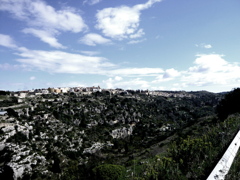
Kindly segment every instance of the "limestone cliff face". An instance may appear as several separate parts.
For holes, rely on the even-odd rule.
[[[90,153],[88,154],[92,154],[96,153],[96,152],[104,147],[104,143],[97,142],[95,143],[91,146],[92,147],[86,148],[84,149],[83,154]]]
[[[133,125],[129,125],[128,129],[127,127],[120,128],[113,130],[112,131],[110,135],[114,138],[120,139],[118,138],[124,138],[132,134],[133,130]]]
[[[5,164],[11,168],[13,172],[13,176],[14,180],[16,180],[23,177],[24,172],[29,174],[32,170],[32,165],[36,165],[38,160],[39,164],[41,162],[44,166],[46,161],[46,160],[44,156],[40,156],[39,154],[35,153],[31,153],[31,148],[27,146],[22,144],[9,141],[10,138],[20,138],[21,134],[25,136],[27,141],[28,138],[29,140],[29,133],[32,129],[32,126],[29,126],[26,122],[25,125],[19,125],[17,121],[16,123],[0,123],[0,125],[1,129],[5,136],[1,136],[0,147],[0,151],[5,152],[4,154],[3,152],[2,158],[9,156],[10,156],[9,162],[4,162]]]

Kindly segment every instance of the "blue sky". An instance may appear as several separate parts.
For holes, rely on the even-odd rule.
[[[7,90],[27,90],[39,88],[57,87],[98,86],[105,88],[139,89],[160,90],[183,90],[190,91],[205,90],[213,92],[229,91],[240,86],[240,0],[234,0],[229,1],[223,0],[127,0],[24,0],[0,0],[0,7],[0,74],[1,78],[0,89]]]

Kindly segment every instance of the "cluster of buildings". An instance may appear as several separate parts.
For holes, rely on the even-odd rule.
[[[14,92],[13,95],[14,96],[22,98],[25,98],[26,96],[37,95],[46,94],[50,94],[55,93],[53,94],[69,93],[74,92],[72,93],[83,92],[83,93],[85,92],[89,94],[91,94],[93,92],[100,92],[103,90],[98,86],[99,87],[92,86],[94,87],[68,87],[50,88],[50,87],[46,89],[45,88],[41,89],[37,89],[25,91],[22,91]]]
[[[143,94],[155,96],[174,97],[192,97],[193,95],[184,91],[163,91],[155,90],[157,91],[141,90],[124,90],[119,88],[115,89],[101,89],[100,86],[94,87],[96,86],[91,86],[93,87],[68,87],[50,88],[50,87],[46,89],[45,88],[41,89],[37,89],[25,91],[12,92],[14,93],[12,95],[20,98],[24,98],[28,96],[32,96],[46,94],[52,94],[75,93],[87,94],[91,94],[95,92],[102,92],[107,91],[112,94],[132,95],[135,94]]]

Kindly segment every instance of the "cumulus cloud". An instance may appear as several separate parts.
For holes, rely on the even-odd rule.
[[[117,39],[121,39],[126,38],[130,35],[134,33],[137,29],[139,25],[140,17],[139,19],[140,13],[140,12],[135,10],[132,8],[126,6],[122,6],[118,8],[106,8],[98,12],[96,16],[98,24],[97,23],[96,28],[102,30],[103,34],[106,36]]]
[[[167,79],[179,76],[180,74],[180,72],[179,72],[173,68],[169,69],[167,69],[163,75],[163,78],[166,79]]]
[[[111,40],[105,38],[98,34],[92,33],[88,33],[90,34],[86,34],[83,38],[82,37],[79,41],[84,44],[91,46],[96,46],[98,44],[110,44],[111,42]]]
[[[160,83],[169,89],[173,88],[176,90],[207,90],[211,91],[218,92],[225,90],[230,90],[234,87],[238,87],[240,80],[240,68],[239,63],[233,63],[229,62],[225,59],[223,55],[219,54],[198,54],[194,62],[194,65],[185,70],[179,71],[173,68],[165,70],[164,72],[157,76],[155,78],[151,83],[150,86],[156,85]]]
[[[54,9],[53,7],[40,0],[2,0],[0,8],[1,11],[8,11],[15,18],[22,21],[26,22],[29,27],[32,28],[38,29],[38,32],[32,30],[28,32],[39,38],[43,41],[51,45],[62,48],[62,47],[53,36],[58,33],[63,31],[63,32],[67,31],[75,33],[81,32],[87,28],[87,26],[84,21],[80,15],[75,9],[67,7],[63,9],[59,10]],[[43,35],[43,29],[46,32]],[[41,32],[40,34],[40,30],[42,30]]]
[[[117,81],[121,81],[123,78],[119,76],[116,76],[114,79]]]
[[[132,7],[124,6],[122,6],[114,8],[106,8],[101,10],[96,14],[97,22],[96,28],[102,30],[102,31],[105,36],[120,40],[126,38],[135,38],[140,37],[145,34],[144,33],[142,29],[138,29],[139,25],[141,12],[142,10],[150,8],[154,3],[162,1],[160,0],[150,0],[143,4],[139,4]]]
[[[66,47],[59,43],[57,39],[56,39],[52,33],[42,30],[39,30],[31,28],[27,28],[23,29],[23,32],[27,34],[31,34],[41,39],[41,41],[42,41],[48,44],[53,47],[58,48],[62,48],[62,49],[66,48]]]
[[[3,34],[0,34],[0,45],[5,47],[12,48],[17,48],[17,46],[15,42],[11,37],[11,36]]]
[[[184,86],[201,86],[220,85],[229,85],[229,84],[238,86],[239,84],[238,80],[240,79],[240,68],[239,64],[235,63],[231,63],[222,58],[225,56],[218,54],[200,54],[202,55],[197,55],[197,57],[195,61],[194,62],[195,66],[189,68],[184,74],[181,78],[182,83],[183,82]]]
[[[107,80],[103,80],[104,87],[105,86],[108,88],[118,88],[115,86],[118,86],[119,80],[120,82],[123,78],[119,76],[117,76],[113,78],[108,78]]]
[[[155,80],[154,79],[153,83],[164,82],[172,80],[181,75],[181,72],[178,71],[173,68],[169,69],[168,69],[163,72],[165,73],[160,74],[162,75],[157,76]]]
[[[229,66],[228,65],[227,61],[223,59],[223,55],[215,54],[199,54],[194,62],[195,66],[189,68],[189,72],[195,72],[199,73],[210,72],[216,72],[221,71],[227,67],[225,66]]]

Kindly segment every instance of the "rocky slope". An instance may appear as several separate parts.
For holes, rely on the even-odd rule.
[[[90,95],[84,95],[80,93],[56,94],[49,94],[23,98],[20,104],[16,102],[16,99],[7,95],[1,104],[1,108],[7,111],[8,115],[0,116],[0,177],[10,177],[14,179],[65,179],[68,177],[74,179],[86,178],[91,175],[84,174],[84,171],[104,162],[119,163],[127,163],[132,154],[138,154],[139,157],[144,150],[146,156],[145,150],[151,146],[162,141],[178,130],[189,125],[197,122],[199,118],[214,114],[214,108],[223,95],[205,92],[164,92],[154,95],[138,93],[125,93],[113,95],[107,92],[97,92]],[[73,175],[75,171],[78,171],[78,175]]]

